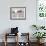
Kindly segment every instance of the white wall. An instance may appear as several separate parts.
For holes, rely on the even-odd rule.
[[[36,24],[36,0],[0,0],[0,34],[1,34],[6,31],[8,29],[12,27],[17,27],[15,26],[19,27],[19,31],[22,32],[30,32],[31,36],[32,35],[32,31],[33,32],[30,26],[33,24]],[[10,7],[26,7],[26,20],[10,20]],[[7,32],[8,32],[9,31],[7,31]]]

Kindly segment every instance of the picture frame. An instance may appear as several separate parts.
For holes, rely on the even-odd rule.
[[[10,20],[26,20],[26,7],[10,7]]]

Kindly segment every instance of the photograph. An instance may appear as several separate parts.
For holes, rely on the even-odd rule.
[[[10,7],[10,19],[13,20],[25,20],[26,18],[26,7]]]

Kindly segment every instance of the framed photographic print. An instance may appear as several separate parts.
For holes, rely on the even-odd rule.
[[[25,20],[26,18],[26,7],[11,7],[10,10],[10,19],[13,20]]]

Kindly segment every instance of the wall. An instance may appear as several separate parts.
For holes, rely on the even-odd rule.
[[[19,27],[19,32],[30,32],[31,37],[32,36],[32,32],[33,32],[31,28],[32,23],[33,24],[36,24],[36,0],[0,0],[0,34],[2,34],[6,32],[6,31],[9,32],[11,31],[6,30],[12,27],[17,27],[15,26]],[[26,20],[10,20],[10,7],[26,7]]]

